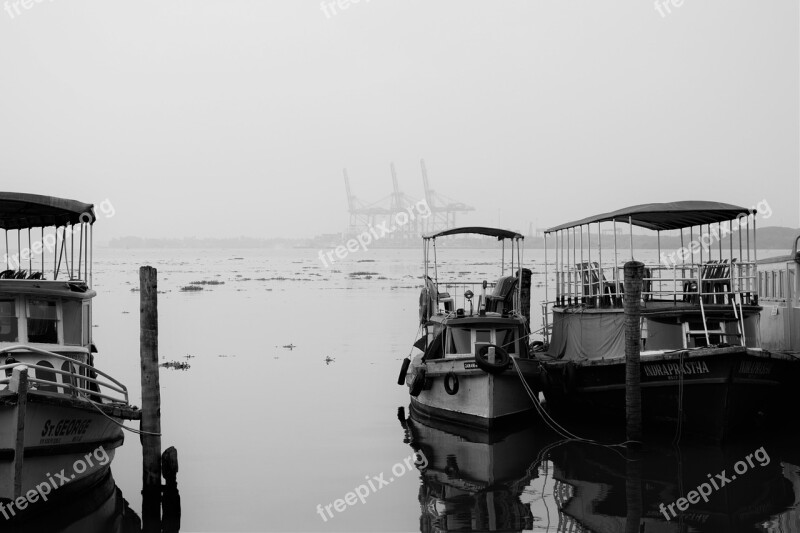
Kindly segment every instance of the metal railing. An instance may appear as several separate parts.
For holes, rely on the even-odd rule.
[[[126,387],[114,378],[90,365],[66,356],[45,350],[24,345],[15,345],[0,350],[0,354],[12,354],[23,357],[32,354],[38,354],[64,361],[69,362],[69,371],[22,361],[0,365],[0,385],[9,385],[11,377],[5,375],[18,366],[23,365],[36,371],[36,377],[30,375],[28,381],[39,386],[53,387],[62,391],[56,394],[67,394],[72,397],[91,398],[97,397],[105,399],[112,403],[121,403],[128,404],[128,392]],[[38,378],[39,371],[62,376],[62,382]],[[98,387],[96,391],[85,387],[94,384]],[[109,395],[104,390],[116,392],[118,396]],[[76,367],[83,370],[84,374],[75,372]],[[63,380],[63,376],[70,376],[68,381]]]
[[[667,266],[656,264],[645,265],[645,274],[643,279],[642,298],[646,301],[664,301],[698,303],[699,297],[707,304],[728,303],[738,296],[743,305],[757,304],[758,289],[756,262],[723,262],[711,261],[706,263]],[[622,306],[624,267],[602,267],[596,263],[584,264],[562,271],[556,271],[556,305],[571,305]]]

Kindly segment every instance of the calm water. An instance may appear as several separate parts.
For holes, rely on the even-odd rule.
[[[161,369],[163,445],[179,449],[182,531],[624,531],[629,494],[625,481],[642,479],[640,525],[647,531],[800,531],[796,508],[800,485],[798,439],[750,435],[745,442],[724,448],[689,446],[645,450],[634,462],[626,459],[625,450],[563,441],[540,427],[497,436],[432,426],[407,418],[408,393],[395,383],[400,365],[415,340],[420,256],[419,250],[376,250],[354,254],[330,268],[323,267],[315,250],[178,250],[136,251],[97,249],[95,256],[94,340],[100,351],[97,366],[129,385],[133,403],[140,404],[138,337],[138,266],[148,264],[158,268],[161,361],[187,362],[189,370]],[[746,473],[668,522],[659,511],[659,504],[670,504],[735,463],[763,446],[764,454]],[[141,448],[137,437],[129,433],[111,468],[116,482],[133,510],[141,509]],[[447,263],[439,272],[478,271],[477,279],[496,279],[495,250],[452,250],[447,255],[461,260]],[[534,269],[534,303],[543,298],[542,252],[528,251],[525,265]],[[357,500],[339,513],[334,504],[351,492],[362,492],[364,502]],[[181,292],[180,287],[202,280],[223,281],[198,292]],[[533,305],[533,324],[540,322],[539,305]],[[613,435],[590,435],[616,442]]]

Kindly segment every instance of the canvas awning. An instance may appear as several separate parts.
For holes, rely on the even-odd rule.
[[[742,215],[756,214],[755,210],[724,203],[703,201],[682,201],[678,202],[642,204],[603,214],[593,216],[547,229],[545,233],[550,233],[561,230],[589,224],[616,220],[656,231],[671,230],[732,220]]]
[[[92,205],[68,199],[40,195],[10,192],[0,192],[0,229],[22,229],[39,227],[62,226],[84,222],[92,223],[96,220]]]

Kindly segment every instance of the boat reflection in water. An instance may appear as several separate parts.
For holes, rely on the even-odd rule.
[[[0,531],[18,533],[26,532],[49,533],[142,533],[141,519],[128,505],[109,471],[105,471],[98,479],[81,480],[80,486],[72,487],[67,485],[57,491],[53,492],[47,502],[40,500],[26,506],[24,511],[16,513],[10,520],[1,519]],[[6,509],[9,504],[8,500],[3,500]]]
[[[421,510],[420,527],[421,532],[472,531],[515,531],[620,533],[625,531],[670,532],[696,532],[757,531],[781,533],[800,532],[800,480],[798,460],[785,452],[799,447],[740,443],[722,447],[688,446],[658,448],[649,446],[629,460],[626,449],[560,439],[544,427],[531,427],[511,432],[470,430],[420,417],[414,410],[407,420],[401,407],[400,416],[406,435],[405,441],[416,451],[422,450],[429,462],[422,474],[419,496]],[[686,510],[681,513],[675,502],[709,481],[709,473],[719,488],[711,490],[707,502],[700,498],[696,504],[686,502]],[[739,476],[733,471],[739,461],[744,461],[748,469]],[[724,487],[715,475],[723,473],[730,480]],[[671,503],[677,515],[673,517],[668,507]],[[751,453],[752,467],[746,462]]]

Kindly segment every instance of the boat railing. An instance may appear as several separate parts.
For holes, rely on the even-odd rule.
[[[742,305],[756,305],[758,300],[758,282],[755,262],[724,260],[682,265],[645,264],[642,291],[643,302],[698,303],[700,299],[709,304],[726,304],[737,298]],[[622,307],[624,266],[603,267],[595,263],[580,263],[573,268],[556,272],[556,306],[583,305]]]
[[[438,287],[439,295],[439,302],[445,311],[454,311],[457,309],[462,308],[469,313],[470,307],[470,302],[465,295],[467,291],[471,291],[472,295],[471,300],[474,311],[477,313],[481,307],[486,304],[482,297],[485,289],[485,295],[490,295],[497,284],[494,282],[481,281],[483,282],[449,282],[439,283]]]
[[[23,361],[17,361],[0,366],[0,382],[0,386],[10,384],[11,374],[15,367],[23,365],[34,370],[34,376],[29,376],[28,381],[33,383],[41,390],[66,394],[73,397],[93,400],[101,398],[113,403],[128,404],[128,392],[126,387],[114,378],[90,365],[66,356],[45,350],[25,345],[16,345],[0,349],[0,354],[13,354],[21,357],[33,353],[68,362],[68,370],[60,369]],[[37,377],[41,374],[58,375],[62,377],[61,382]],[[79,368],[83,373],[75,372]],[[93,384],[97,389],[90,388]]]

